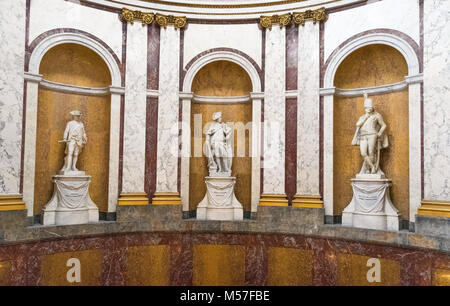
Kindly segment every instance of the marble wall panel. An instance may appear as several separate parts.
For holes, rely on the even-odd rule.
[[[119,10],[115,11],[106,11],[82,5],[76,1],[44,0],[32,0],[30,3],[30,28],[29,39],[30,43],[38,36],[47,31],[57,28],[73,28],[87,32],[99,38],[107,44],[115,53],[120,60],[122,52],[122,24],[118,17]]]
[[[245,53],[255,60],[257,64],[261,67],[262,60],[261,55],[261,31],[256,23],[246,24],[190,24],[184,34],[184,62],[183,67],[198,54],[209,49],[223,47],[237,49]]]
[[[424,198],[428,200],[435,200],[450,201],[450,109],[449,105],[450,79],[450,64],[448,51],[450,48],[450,37],[448,34],[450,30],[450,2],[443,0],[426,0],[424,4],[424,97],[423,103],[424,137]]]
[[[384,28],[397,30],[406,34],[419,43],[420,39],[419,14],[419,0],[385,0],[381,1],[370,1],[365,5],[329,14],[328,19],[325,24],[324,51],[325,61],[333,51],[343,42],[354,35],[368,30]]]
[[[0,78],[0,194],[21,194],[20,187],[21,157],[22,141],[23,96],[24,89],[23,72],[24,67],[25,21],[25,0],[17,1],[0,1],[0,37],[3,42],[0,47],[0,65],[1,69]]]

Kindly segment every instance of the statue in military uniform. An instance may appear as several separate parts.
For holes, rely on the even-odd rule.
[[[69,121],[66,126],[64,133],[63,140],[58,142],[65,142],[66,144],[65,156],[64,165],[60,171],[61,173],[70,172],[74,172],[78,171],[76,165],[78,157],[87,141],[87,138],[84,126],[80,119],[82,114],[79,110],[75,110],[70,112],[72,116],[73,120]]]
[[[365,100],[364,102],[365,114],[361,116],[356,124],[357,128],[352,141],[352,145],[359,145],[361,154],[363,158],[363,163],[360,174],[384,174],[379,165],[381,149],[387,148],[389,144],[387,135],[385,134],[386,126],[381,115],[374,111],[372,99],[368,99],[367,94],[364,94]]]

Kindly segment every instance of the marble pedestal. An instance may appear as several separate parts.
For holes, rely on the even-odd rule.
[[[206,195],[197,207],[197,219],[202,220],[243,220],[243,208],[235,196],[234,191],[234,186],[236,181],[235,177],[227,176],[229,177],[217,176],[213,177],[209,176],[204,178],[207,188]]]
[[[352,179],[353,197],[349,205],[344,210],[342,216],[342,225],[361,228],[398,231],[399,229],[399,216],[398,211],[394,206],[390,198],[389,189],[391,185],[391,180],[384,177],[384,175],[376,174],[358,174],[356,178]]]
[[[91,176],[87,175],[82,171],[77,171],[77,173],[73,173],[53,176],[54,192],[52,197],[43,210],[43,225],[62,225],[81,224],[93,222],[98,222],[99,218],[98,208],[89,196],[89,186]]]

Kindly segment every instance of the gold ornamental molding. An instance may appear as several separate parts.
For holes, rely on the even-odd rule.
[[[168,24],[173,24],[176,29],[183,28],[186,24],[186,18],[185,16],[181,16],[165,15],[157,13],[156,16],[156,21],[160,27],[166,28]]]
[[[119,206],[126,205],[148,205],[149,203],[146,193],[121,193],[119,198],[118,200],[118,204]]]
[[[300,195],[296,194],[292,202],[292,206],[294,207],[298,207],[319,208],[323,208],[323,202],[320,195]]]
[[[297,25],[301,25],[304,26],[307,20],[312,20],[315,25],[318,22],[325,21],[327,16],[325,7],[314,10],[309,10],[302,12],[297,12],[280,15],[264,16],[260,16],[260,23],[262,27],[266,28],[271,29],[273,24],[279,24],[281,29],[284,26],[288,26],[292,22]]]
[[[317,22],[324,21],[326,18],[326,11],[324,7],[323,7],[316,10],[307,10],[303,12],[294,12],[293,15],[293,21],[296,25],[300,25],[304,26],[307,19],[308,20],[312,20],[315,25]]]
[[[0,211],[17,210],[24,210],[25,208],[25,202],[23,202],[22,195],[0,195]]]
[[[261,206],[288,206],[288,200],[285,194],[262,194],[258,204]]]
[[[262,27],[266,28],[271,29],[273,24],[279,24],[280,28],[281,28],[290,24],[292,16],[288,12],[288,14],[279,15],[265,16],[261,16],[260,19],[260,23]]]
[[[130,10],[126,8],[123,8],[121,13],[120,15],[122,19],[132,24],[133,24],[135,20],[137,20],[141,21],[143,26],[150,24],[154,21],[154,14],[152,13],[147,13],[136,10]]]

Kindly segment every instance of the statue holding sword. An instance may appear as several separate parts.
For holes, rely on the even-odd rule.
[[[60,173],[70,172],[74,172],[79,171],[76,167],[78,157],[81,152],[83,147],[87,142],[87,138],[84,126],[80,119],[82,114],[79,110],[75,110],[70,112],[72,116],[73,120],[69,121],[66,126],[64,133],[63,140],[57,141],[66,143],[65,157],[64,161],[64,165],[60,171]]]

